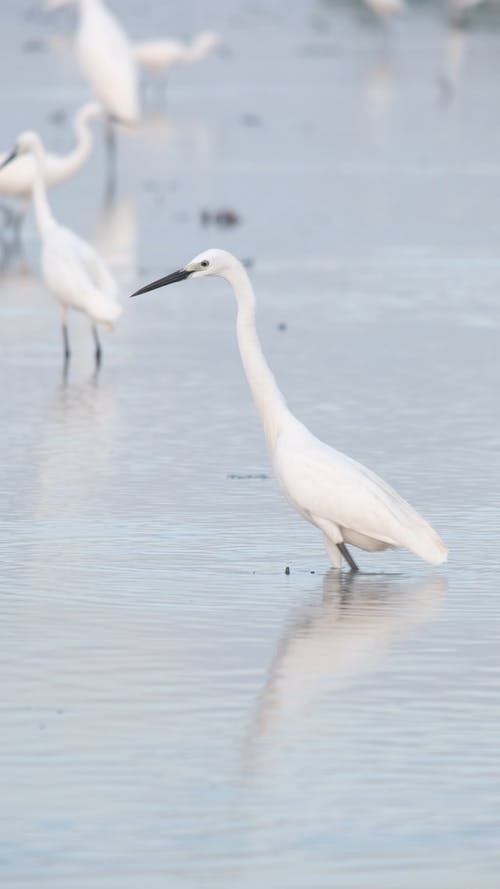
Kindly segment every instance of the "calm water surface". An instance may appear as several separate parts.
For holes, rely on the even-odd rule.
[[[120,5],[122,19],[137,38],[161,31],[183,34],[208,25],[223,32],[232,53],[172,77],[167,109],[150,111],[137,135],[121,138],[117,198],[105,203],[102,136],[86,169],[50,197],[57,216],[97,244],[116,270],[125,296],[138,284],[177,268],[205,246],[222,246],[252,261],[264,347],[291,407],[315,432],[386,476],[435,525],[450,546],[450,563],[436,570],[405,553],[359,554],[360,576],[330,572],[320,535],[292,513],[276,491],[236,348],[232,296],[222,281],[190,282],[130,302],[117,333],[105,338],[103,373],[93,379],[90,334],[83,319],[71,319],[74,357],[67,383],[62,378],[56,308],[37,277],[37,239],[31,216],[24,232],[25,256],[12,258],[6,245],[0,288],[2,390],[0,584],[0,879],[4,889],[126,889],[168,887],[299,889],[497,889],[500,876],[500,654],[499,542],[500,130],[496,85],[500,82],[500,35],[495,7],[480,11],[468,32],[447,32],[433,4],[415,4],[387,40],[353,2],[214,3],[203,19],[195,2],[174,3],[169,19],[162,4],[129,1]],[[11,3],[4,15],[0,135],[6,149],[23,126],[39,128],[54,148],[68,148],[68,131],[54,111],[70,114],[87,95],[65,44],[71,18],[45,18],[34,6]],[[235,210],[241,223],[225,230],[200,224],[200,211]],[[447,104],[438,84],[443,71],[458,91]]]

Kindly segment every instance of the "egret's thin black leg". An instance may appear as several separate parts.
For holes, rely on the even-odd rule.
[[[100,369],[102,358],[102,351],[97,329],[95,326],[92,326],[92,330],[95,344],[95,359],[96,371]]]
[[[70,348],[69,341],[68,329],[66,323],[62,324],[63,343],[64,355],[64,360],[66,364],[68,362],[71,354]]]
[[[70,350],[68,330],[66,323],[62,322],[63,346],[63,383],[65,384],[67,380],[68,376],[69,363],[71,354]]]
[[[350,567],[351,571],[357,572],[359,569],[355,561],[351,555],[344,542],[336,544],[343,557],[348,563]]]

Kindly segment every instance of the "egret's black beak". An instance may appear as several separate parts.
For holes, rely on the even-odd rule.
[[[0,170],[2,169],[14,159],[15,159],[18,153],[16,148],[14,148],[12,152],[0,163]]]
[[[179,281],[186,279],[194,270],[181,269],[142,287],[131,295],[132,297]]]

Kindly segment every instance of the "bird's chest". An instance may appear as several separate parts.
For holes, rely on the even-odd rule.
[[[293,447],[288,447],[284,444],[277,447],[273,460],[274,475],[282,492],[291,505],[308,521],[312,521],[314,493],[310,475],[310,468],[300,451]]]

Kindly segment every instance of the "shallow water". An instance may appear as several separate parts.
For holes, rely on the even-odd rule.
[[[31,217],[24,232],[25,256],[4,258],[0,297],[4,432],[0,439],[2,510],[0,601],[1,722],[0,745],[0,878],[6,889],[36,885],[43,889],[264,886],[274,889],[497,887],[500,862],[499,704],[498,487],[500,464],[498,401],[500,141],[495,83],[500,82],[499,23],[494,7],[479,11],[458,52],[432,4],[415,4],[387,41],[357,6],[344,3],[220,3],[210,10],[210,26],[222,31],[233,53],[172,77],[167,112],[151,113],[136,136],[121,137],[118,196],[105,205],[101,140],[86,169],[51,195],[56,216],[96,242],[112,263],[126,295],[136,285],[178,267],[205,246],[222,246],[253,262],[263,344],[292,409],[318,434],[386,476],[435,525],[450,547],[450,562],[437,570],[404,553],[358,554],[362,573],[354,578],[329,571],[320,535],[292,513],[275,489],[258,425],[238,360],[231,295],[220,281],[190,282],[132,301],[114,335],[105,337],[103,372],[93,378],[90,334],[83,319],[72,318],[73,362],[64,384],[56,311],[36,274],[37,240]],[[5,14],[0,76],[18,79],[3,96],[0,135],[5,149],[22,126],[37,127],[61,151],[69,144],[66,127],[53,122],[53,111],[71,112],[86,95],[61,38],[71,21],[12,6]],[[120,5],[122,19],[136,36],[170,28],[162,4],[129,2]],[[455,99],[445,105],[436,80],[440,70],[462,56]],[[175,31],[189,33],[207,24],[186,1],[175,5]],[[234,210],[242,222],[228,229],[200,225],[201,211]]]

